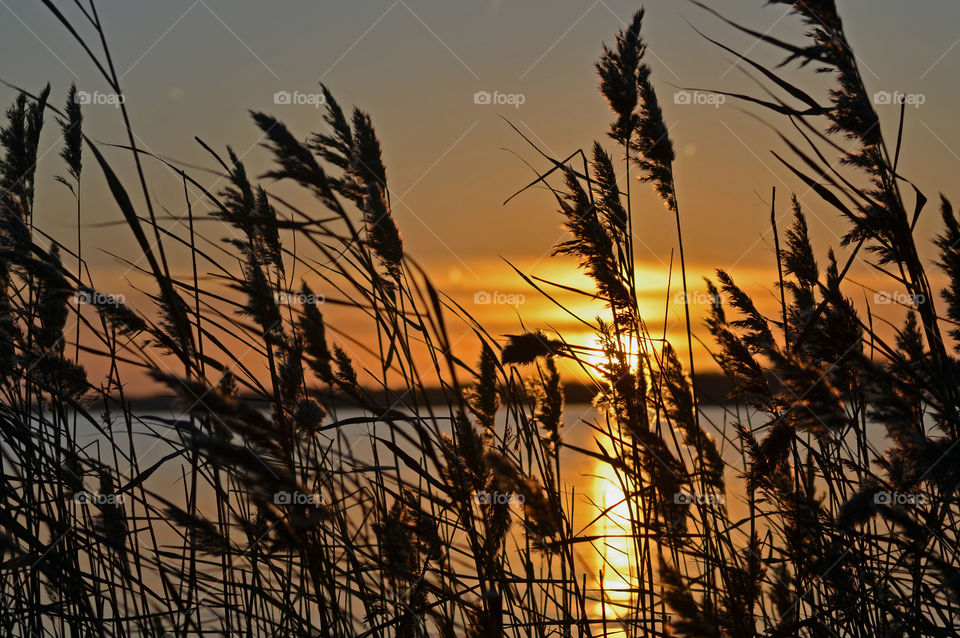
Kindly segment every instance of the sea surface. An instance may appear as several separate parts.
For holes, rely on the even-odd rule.
[[[602,585],[606,602],[598,602],[589,613],[615,618],[630,601],[630,589],[636,587],[636,566],[632,564],[634,551],[629,522],[629,511],[620,482],[609,465],[575,449],[564,448],[560,457],[560,478],[574,531],[585,536],[596,536],[601,540],[576,544],[575,559],[585,574],[591,575],[587,588],[596,591]],[[151,471],[144,484],[147,489],[177,503],[185,502],[189,487],[189,463],[170,442],[178,436],[170,424],[183,415],[168,411],[136,411],[129,427],[123,422],[113,424],[109,432],[127,456],[117,455],[107,442],[106,433],[89,423],[78,423],[78,444],[110,466],[119,466],[122,476],[120,486],[130,477],[130,456],[135,456],[140,472]],[[744,464],[733,425],[738,419],[754,430],[765,423],[757,414],[709,404],[701,410],[701,423],[715,441],[728,468],[726,474],[726,491],[721,494],[700,495],[691,490],[678,498],[719,500],[734,521],[747,514],[742,471]],[[574,447],[596,452],[612,449],[610,438],[590,425],[603,426],[603,417],[593,405],[572,404],[565,407],[562,440]],[[360,461],[372,462],[371,443],[373,435],[386,436],[386,424],[353,424],[344,427],[344,439]],[[167,529],[154,530],[160,543],[175,552],[182,545],[171,524]],[[201,490],[199,512],[215,519],[212,493]],[[342,420],[365,416],[362,411],[342,408],[330,417]],[[872,427],[868,438],[878,450],[885,445],[883,433]],[[399,439],[402,448],[414,458],[419,458],[418,450]],[[87,478],[87,488],[94,493],[97,487],[92,476]],[[523,504],[511,502],[520,520]],[[504,413],[499,416],[504,422],[508,416]],[[438,407],[437,415],[445,413]]]

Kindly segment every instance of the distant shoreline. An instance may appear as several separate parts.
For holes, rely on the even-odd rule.
[[[704,405],[725,405],[731,402],[727,399],[733,386],[725,375],[717,373],[697,374],[696,383],[700,403]],[[157,395],[127,397],[126,401],[133,410],[140,411],[167,410],[175,406],[179,400],[175,395]],[[587,384],[578,382],[568,382],[563,385],[566,404],[592,404],[597,389]],[[357,407],[357,403],[345,394],[324,392],[314,395],[324,404],[333,407]],[[446,404],[441,388],[427,388],[421,396],[431,403]],[[251,403],[266,402],[261,398],[254,395],[242,395],[242,399]],[[368,394],[375,397],[384,393],[382,389],[365,388]],[[393,391],[398,395],[404,391]]]

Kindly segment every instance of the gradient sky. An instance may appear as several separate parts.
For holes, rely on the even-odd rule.
[[[542,169],[546,164],[502,118],[507,118],[546,152],[561,157],[605,138],[611,114],[597,89],[594,61],[641,4],[622,0],[481,1],[419,0],[279,0],[132,0],[99,5],[140,144],[151,151],[190,164],[214,166],[192,138],[197,135],[218,150],[230,143],[257,175],[270,165],[247,109],[273,112],[301,137],[323,126],[316,107],[273,104],[276,91],[317,93],[317,82],[326,82],[342,105],[356,105],[371,112],[383,145],[395,213],[409,253],[429,266],[442,285],[467,299],[478,291],[523,289],[500,257],[544,274],[549,250],[563,235],[553,201],[543,192],[528,192],[504,206],[503,201],[533,177],[521,158]],[[770,188],[777,186],[780,219],[785,225],[788,193],[795,190],[805,205],[818,255],[839,244],[843,221],[769,154],[786,148],[751,112],[783,129],[785,123],[763,111],[728,100],[720,106],[675,104],[673,95],[681,87],[717,88],[762,95],[733,58],[699,36],[689,24],[773,67],[782,60],[780,53],[737,32],[693,4],[674,0],[648,0],[644,32],[650,48],[648,55],[678,158],[676,168],[688,263],[696,274],[723,266],[747,285],[771,289],[772,241],[768,222]],[[839,0],[869,90],[922,94],[924,105],[908,109],[900,168],[933,200],[941,190],[959,202],[960,129],[955,123],[960,62],[960,3],[952,1]],[[0,79],[35,91],[50,80],[55,104],[61,104],[71,81],[87,92],[106,90],[80,48],[38,1],[0,0]],[[676,233],[671,219],[647,187],[633,187],[639,260],[648,269],[651,300],[663,287]],[[37,224],[72,246],[72,207],[65,189],[53,185],[52,176],[62,171],[52,125],[43,140]],[[88,170],[84,236],[94,244],[135,260],[134,246],[124,229],[96,226],[121,219],[97,174]],[[783,6],[765,7],[761,0],[721,0],[707,4],[751,28],[796,41],[803,31]],[[124,142],[118,110],[106,104],[85,107],[86,132],[102,142]],[[158,204],[179,215],[183,210],[182,187],[166,170],[151,169],[152,194]],[[474,104],[477,90],[523,95],[521,106]],[[787,75],[821,97],[829,79],[792,68]],[[89,256],[94,269],[109,278],[126,269],[103,252]],[[895,140],[898,107],[878,106],[888,140]],[[938,231],[932,205],[917,228],[918,239],[929,239]],[[856,265],[850,278],[863,282],[873,276],[865,265]],[[199,180],[213,187],[217,178],[194,171]],[[0,101],[10,103],[15,92],[2,87]],[[502,325],[516,325],[514,313]]]

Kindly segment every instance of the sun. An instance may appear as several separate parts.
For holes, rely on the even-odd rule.
[[[577,340],[571,342],[583,367],[576,364],[571,365],[577,369],[579,377],[584,374],[583,366],[587,369],[587,373],[592,376],[599,376],[608,367],[609,361],[604,349],[601,338],[598,334],[584,333]],[[647,337],[642,338],[639,344],[635,336],[626,337],[624,347],[631,370],[635,373],[642,370],[647,374],[647,366],[643,364],[643,355],[655,352],[654,348],[661,345],[657,340]]]

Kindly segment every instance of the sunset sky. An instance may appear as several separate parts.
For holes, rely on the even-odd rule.
[[[543,277],[575,281],[571,265],[548,255],[563,236],[554,201],[544,190],[526,192],[506,205],[502,202],[528,182],[547,164],[508,124],[508,120],[547,153],[561,158],[600,139],[614,152],[606,133],[611,117],[598,88],[593,63],[640,4],[618,0],[554,0],[548,4],[519,1],[366,0],[342,1],[171,0],[109,3],[102,16],[139,141],[145,149],[190,166],[215,166],[193,139],[195,135],[220,151],[230,144],[257,175],[271,162],[247,109],[274,113],[302,138],[324,126],[313,98],[323,81],[343,106],[356,105],[370,112],[383,145],[394,210],[408,253],[426,265],[441,288],[465,303],[521,294],[504,304],[475,304],[467,309],[489,319],[492,334],[518,331],[521,317],[528,327],[562,326],[566,320],[528,289],[503,260]],[[734,58],[696,34],[694,27],[771,67],[783,60],[780,53],[735,30],[690,2],[648,0],[645,27],[649,61],[678,158],[675,168],[692,289],[702,290],[701,276],[724,267],[749,289],[773,290],[773,244],[769,225],[770,189],[776,187],[781,230],[788,222],[788,196],[794,190],[804,204],[817,253],[838,247],[843,225],[833,210],[777,163],[770,150],[789,152],[759,117],[786,132],[786,122],[728,98],[724,104],[686,104],[681,88],[692,87],[764,94]],[[941,191],[959,201],[960,131],[955,125],[960,57],[960,2],[928,0],[921,4],[889,0],[849,0],[840,6],[869,90],[918,95],[908,110],[900,168],[934,202]],[[0,79],[36,92],[43,77],[53,84],[53,104],[61,105],[71,82],[94,97],[107,90],[78,46],[39,2],[0,1]],[[673,222],[649,187],[633,185],[637,261],[642,264],[641,309],[648,308],[654,331],[663,330],[664,294],[676,238]],[[103,226],[122,219],[96,170],[87,170],[84,191],[84,239],[103,250],[87,255],[99,286],[108,293],[128,268],[105,251],[133,260],[140,258],[125,226]],[[61,144],[51,120],[43,141],[36,223],[68,245],[74,244],[72,199],[51,178],[64,170],[57,155]],[[784,6],[763,7],[761,0],[722,0],[706,4],[758,31],[795,41],[803,31]],[[85,132],[103,143],[124,143],[119,112],[110,102],[85,106]],[[182,185],[169,171],[153,163],[149,171],[155,203],[175,216],[183,215]],[[862,260],[851,270],[848,294],[857,295],[856,283],[891,291]],[[787,76],[821,97],[829,78],[791,67]],[[877,105],[888,141],[896,140],[898,106]],[[921,244],[935,234],[936,217],[932,204],[916,229]],[[671,301],[666,328],[671,334],[681,327],[682,306]],[[214,191],[223,186],[216,177],[197,169],[191,174]],[[276,93],[284,91],[303,104],[275,104]],[[210,242],[223,237],[221,227],[208,225]],[[478,103],[477,92],[488,92],[497,104]],[[9,104],[16,92],[3,87],[0,99]],[[314,207],[299,193],[293,201]]]

